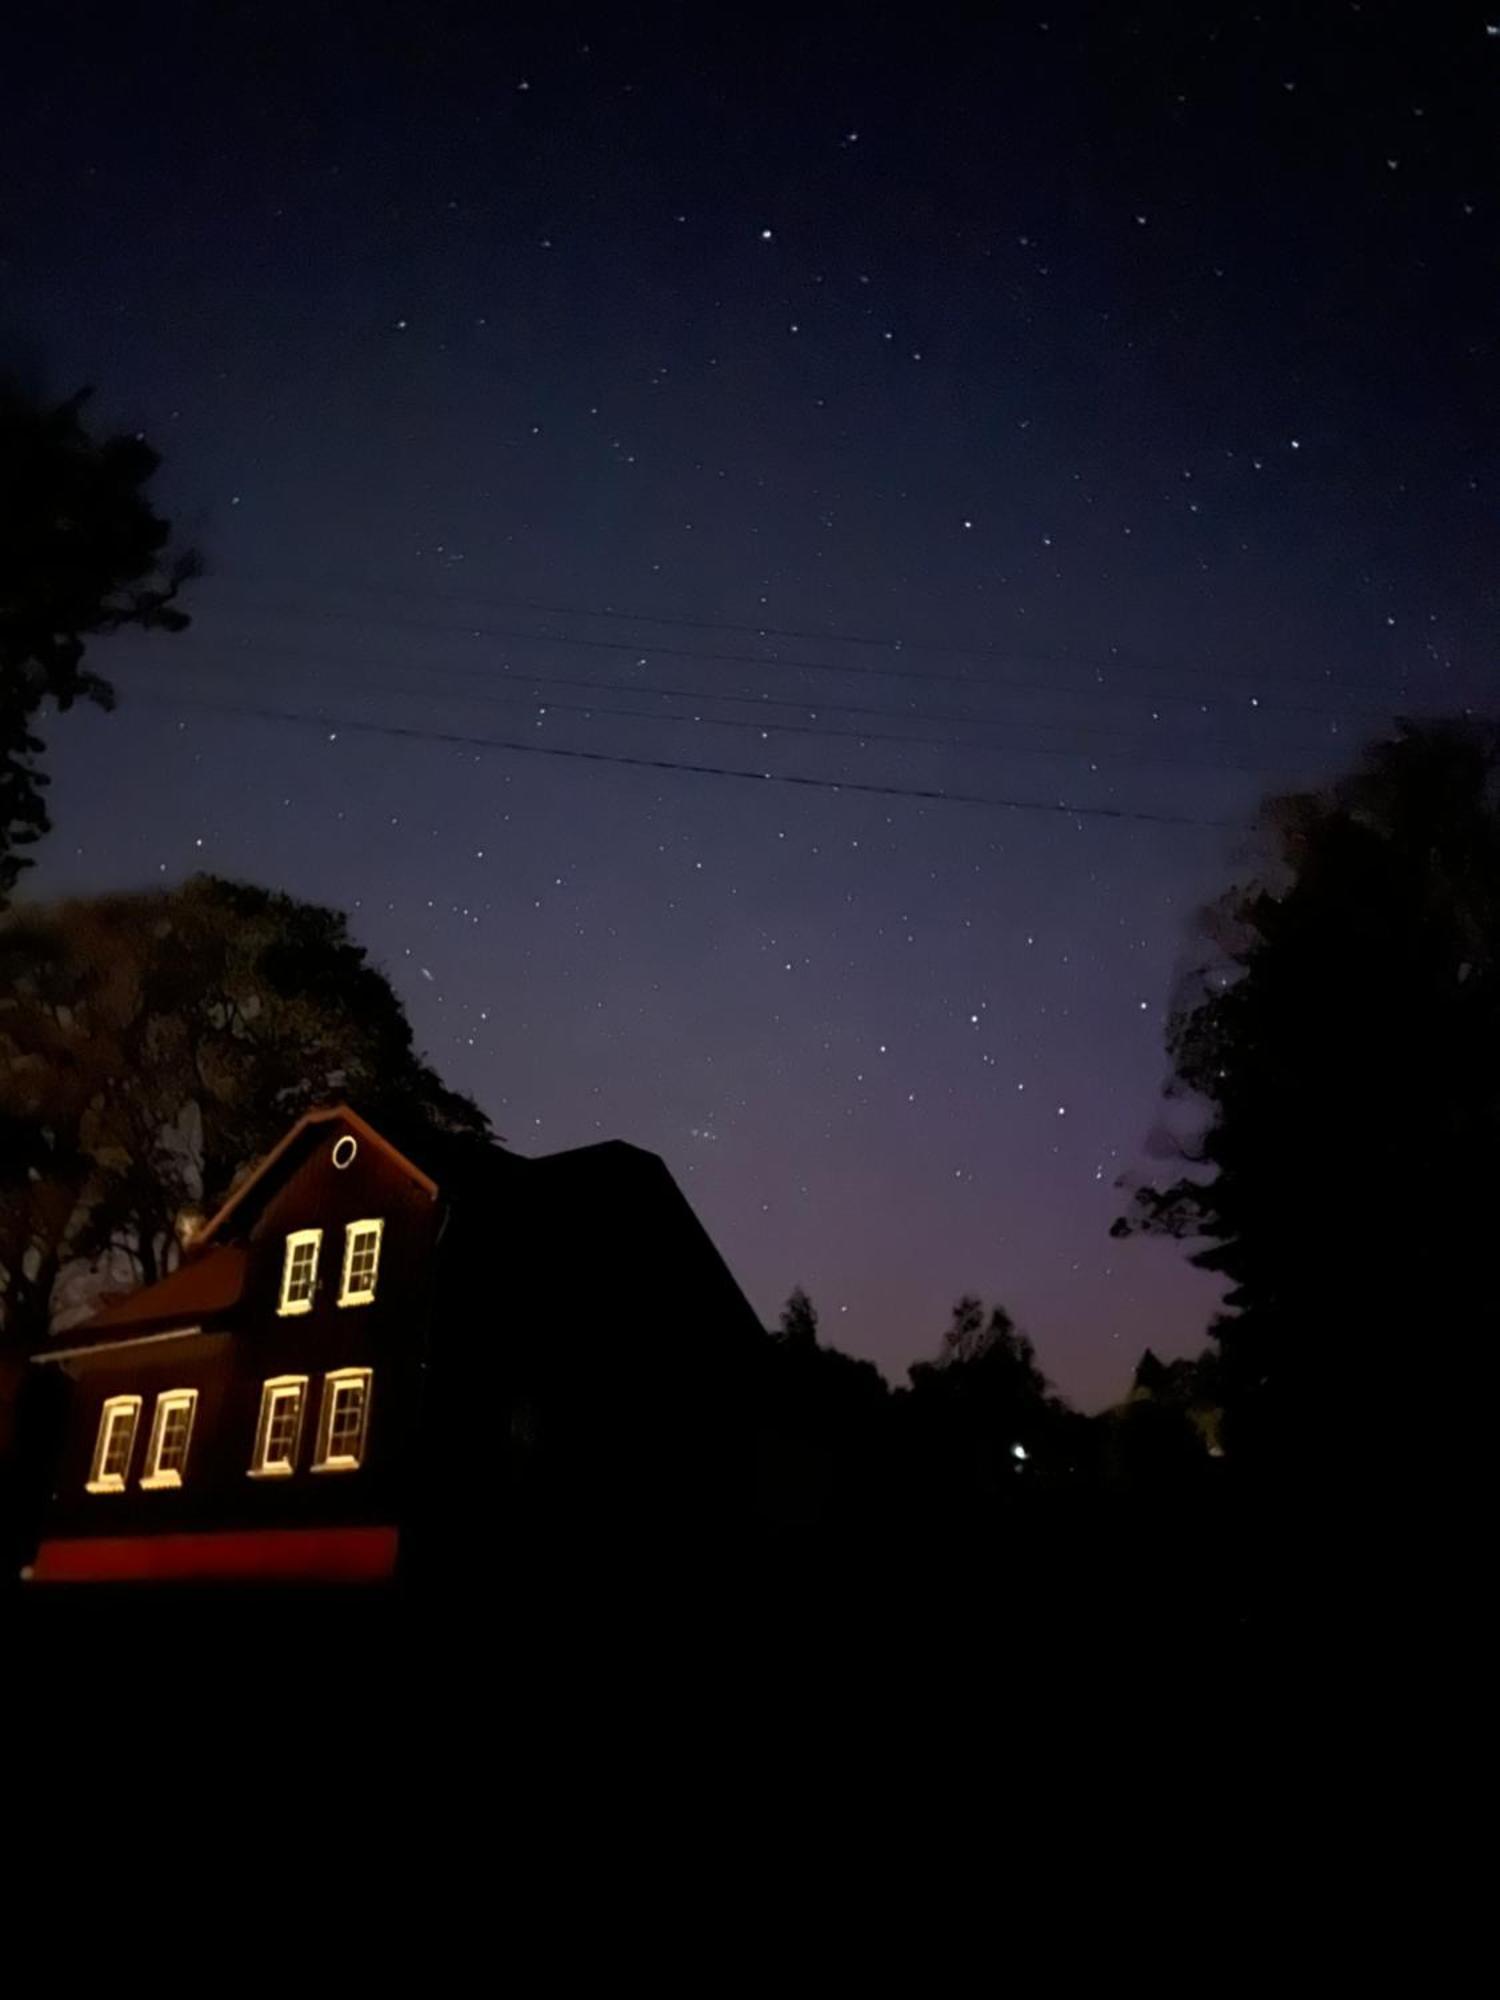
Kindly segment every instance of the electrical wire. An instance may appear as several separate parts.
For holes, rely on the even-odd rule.
[[[1170,826],[1227,829],[1237,824],[1232,821],[1103,805],[1074,805],[1064,801],[1033,800],[854,780],[841,780],[787,773],[759,772],[717,765],[537,743],[459,731],[372,722],[328,714],[312,715],[262,704],[210,702],[187,694],[142,697],[159,705],[185,705],[212,712],[327,729],[346,730],[378,736],[664,772],[783,785],[829,792],[859,794],[932,803],[956,804],[1084,819],[1099,819]]]

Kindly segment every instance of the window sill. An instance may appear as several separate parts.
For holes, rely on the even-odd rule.
[[[247,1470],[247,1477],[254,1479],[266,1479],[289,1478],[294,1475],[295,1468],[288,1464],[274,1464],[262,1467],[252,1467]]]
[[[349,1472],[361,1469],[362,1461],[357,1459],[345,1458],[321,1462],[313,1465],[310,1469],[313,1474]]]
[[[142,1478],[140,1484],[142,1491],[159,1491],[181,1489],[183,1482],[181,1477],[176,1471]]]
[[[86,1483],[86,1491],[92,1494],[114,1494],[123,1493],[126,1489],[126,1482],[122,1479],[109,1479],[111,1480],[90,1481]]]

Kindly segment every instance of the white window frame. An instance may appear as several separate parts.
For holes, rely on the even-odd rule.
[[[159,1393],[156,1400],[144,1472],[140,1482],[143,1490],[166,1490],[181,1487],[191,1444],[199,1392],[196,1388],[183,1388]],[[172,1411],[184,1408],[188,1411],[187,1427],[183,1442],[181,1467],[162,1468],[160,1461],[165,1440],[167,1420]]]
[[[344,1307],[364,1305],[373,1302],[375,1298],[383,1238],[383,1218],[370,1218],[351,1222],[346,1226],[342,1281],[338,1305]],[[368,1286],[358,1291],[351,1290],[351,1276],[357,1241],[374,1233],[375,1255]]]
[[[373,1384],[373,1370],[367,1367],[336,1369],[325,1374],[317,1437],[317,1448],[312,1469],[314,1473],[358,1470],[362,1466],[367,1448]],[[338,1389],[357,1381],[363,1384],[363,1399],[357,1452],[331,1456],[329,1448]]]
[[[315,1294],[322,1236],[321,1227],[290,1232],[286,1237],[278,1314],[285,1317],[311,1312]],[[306,1297],[291,1297],[291,1286],[296,1251],[307,1244],[312,1244],[313,1252],[310,1277],[312,1289]]]
[[[142,1402],[139,1394],[109,1396],[103,1403],[86,1491],[97,1494],[124,1492],[128,1483]],[[103,1469],[112,1443],[117,1418],[127,1417],[129,1421],[129,1436],[124,1465],[120,1472],[106,1474]]]
[[[305,1419],[309,1378],[305,1375],[284,1375],[264,1380],[252,1460],[247,1475],[252,1478],[289,1478],[295,1474]],[[297,1402],[297,1419],[288,1458],[268,1461],[266,1457],[274,1415],[279,1403],[290,1395],[295,1395]]]

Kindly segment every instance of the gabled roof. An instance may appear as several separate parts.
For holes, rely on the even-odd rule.
[[[204,1245],[216,1237],[230,1218],[297,1145],[309,1130],[341,1123],[347,1125],[363,1142],[376,1148],[430,1197],[437,1198],[437,1184],[408,1158],[348,1106],[341,1104],[307,1112],[234,1190],[199,1234],[198,1242]]]
[[[92,1335],[95,1331],[116,1330],[172,1319],[190,1320],[212,1316],[236,1304],[242,1292],[248,1259],[242,1246],[224,1244],[192,1256],[165,1278],[101,1305],[79,1331]]]
[[[512,1232],[547,1269],[575,1254],[580,1227],[587,1227],[595,1258],[631,1271],[643,1257],[670,1258],[679,1278],[747,1335],[761,1333],[751,1307],[665,1164],[657,1155],[617,1140],[528,1159],[470,1135],[432,1132],[408,1141],[440,1178],[453,1225],[446,1240],[455,1245],[492,1245],[498,1202],[504,1202]],[[242,1241],[255,1210],[333,1127],[354,1133],[432,1200],[439,1195],[439,1182],[350,1108],[341,1104],[304,1115],[221,1205],[175,1273],[105,1304],[70,1334],[67,1352],[189,1332],[223,1333],[227,1317],[244,1296],[250,1256]]]
[[[605,1140],[526,1161],[533,1203],[545,1229],[576,1235],[579,1219],[586,1217],[594,1257],[629,1259],[646,1248],[649,1256],[672,1258],[676,1283],[691,1282],[704,1300],[715,1300],[728,1325],[736,1325],[743,1336],[759,1339],[764,1330],[725,1260],[661,1156],[622,1140]]]
[[[101,1304],[87,1319],[56,1338],[45,1349],[31,1357],[34,1362],[64,1361],[93,1350],[192,1333],[223,1331],[212,1323],[236,1305],[243,1294],[249,1255],[241,1246],[225,1244],[190,1254],[178,1268],[161,1279]]]
[[[69,1331],[69,1353],[80,1347],[104,1346],[168,1325],[212,1320],[237,1304],[242,1296],[248,1268],[248,1252],[239,1243],[213,1240],[309,1133],[340,1124],[358,1136],[361,1143],[377,1149],[432,1199],[439,1193],[435,1182],[347,1105],[314,1109],[299,1120],[236,1188],[200,1234],[178,1268],[161,1279],[101,1304],[84,1322]]]

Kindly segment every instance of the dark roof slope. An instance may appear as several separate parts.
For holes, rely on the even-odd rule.
[[[642,1254],[670,1262],[672,1284],[696,1297],[701,1309],[721,1315],[720,1323],[758,1341],[764,1331],[725,1261],[660,1156],[616,1139],[528,1161],[535,1206],[558,1227],[587,1221],[587,1256],[612,1255],[623,1265]]]
[[[225,1234],[232,1219],[237,1234],[242,1234],[269,1194],[299,1163],[308,1149],[319,1142],[329,1127],[343,1124],[365,1142],[379,1148],[430,1195],[436,1196],[437,1186],[419,1165],[344,1103],[315,1109],[305,1114],[244,1178],[240,1180],[202,1230],[203,1242]]]
[[[156,1282],[102,1304],[87,1321],[59,1336],[59,1342],[74,1347],[114,1340],[172,1324],[184,1325],[211,1321],[235,1306],[242,1293],[247,1267],[246,1250],[236,1245],[209,1246],[201,1254],[189,1256],[176,1270]]]
[[[524,1244],[531,1261],[564,1271],[614,1274],[637,1285],[659,1282],[738,1334],[759,1339],[762,1330],[743,1293],[663,1161],[656,1155],[615,1139],[538,1158],[521,1157],[480,1138],[427,1131],[403,1133],[395,1144],[341,1105],[300,1119],[224,1204],[199,1246],[167,1277],[107,1304],[66,1336],[69,1347],[105,1342],[160,1327],[214,1320],[240,1302],[246,1278],[247,1254],[238,1241],[264,1199],[340,1119],[385,1148],[417,1182],[439,1194],[451,1212],[453,1248],[503,1243]]]

